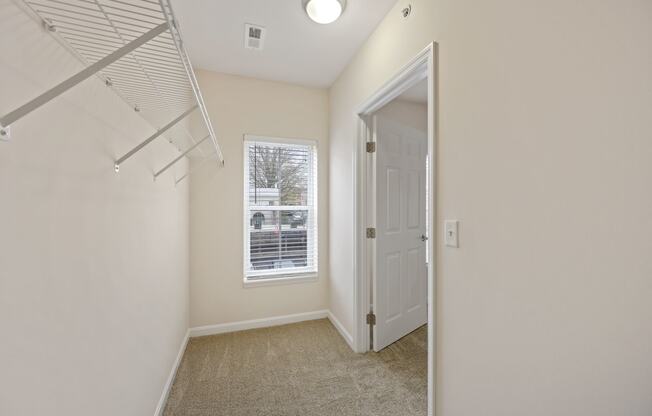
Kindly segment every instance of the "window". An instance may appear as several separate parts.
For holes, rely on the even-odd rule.
[[[245,243],[244,264],[245,282],[252,282],[316,274],[318,261],[317,242],[317,158],[315,142],[311,141],[245,136],[245,213]]]

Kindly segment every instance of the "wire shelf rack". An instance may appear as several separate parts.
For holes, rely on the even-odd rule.
[[[223,164],[224,158],[208,114],[169,0],[23,0],[28,9],[43,22],[44,26],[86,66],[85,70],[65,82],[42,95],[51,97],[38,97],[15,111],[0,118],[0,125],[5,127],[56,96],[92,75],[98,76],[150,124],[158,129],[157,133],[116,161],[116,170],[127,159],[159,136],[164,136],[186,155],[214,158]],[[205,128],[205,134],[198,140],[191,135],[187,118],[194,110],[199,112]]]

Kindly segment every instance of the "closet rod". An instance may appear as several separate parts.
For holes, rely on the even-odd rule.
[[[159,25],[105,57],[99,60],[61,83],[13,111],[1,117],[0,118],[0,129],[4,132],[3,136],[8,134],[7,128],[14,122],[52,100],[81,82],[87,79],[131,52],[169,29],[169,24],[166,22]]]

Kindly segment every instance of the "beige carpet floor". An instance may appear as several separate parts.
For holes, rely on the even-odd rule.
[[[382,416],[386,415],[421,416],[426,415],[427,355],[426,327],[421,328],[378,353],[357,354],[352,351],[329,321],[325,319],[282,326],[190,339],[164,412],[164,416],[313,416]]]

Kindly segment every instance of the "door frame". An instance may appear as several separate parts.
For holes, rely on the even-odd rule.
[[[354,324],[353,345],[356,352],[361,353],[370,351],[370,333],[366,318],[372,300],[371,281],[375,259],[375,240],[366,238],[366,228],[375,226],[375,158],[367,158],[366,142],[375,141],[375,127],[373,123],[373,114],[411,87],[424,79],[428,79],[428,126],[427,139],[429,171],[428,213],[430,217],[428,221],[428,241],[429,262],[427,270],[428,323],[427,327],[428,369],[428,415],[433,416],[435,407],[436,335],[436,285],[437,253],[436,249],[437,223],[436,138],[438,105],[437,98],[437,53],[438,45],[434,41],[414,57],[379,89],[357,108],[358,133],[355,154],[355,240],[354,271],[355,275],[354,296]]]

